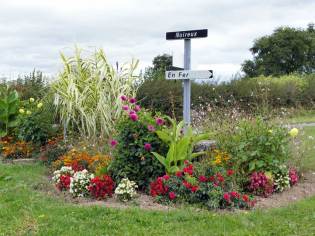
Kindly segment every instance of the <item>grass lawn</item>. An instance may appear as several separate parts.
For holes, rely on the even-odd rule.
[[[119,210],[100,207],[84,207],[65,202],[61,199],[48,195],[38,189],[50,186],[45,175],[45,167],[38,164],[34,165],[8,165],[0,164],[0,235],[108,235],[278,235],[314,235],[315,229],[315,198],[307,199],[298,203],[285,208],[266,210],[257,210],[250,212],[231,213],[197,212],[191,209],[181,209],[168,212],[146,211],[137,209]]]
[[[301,111],[287,119],[288,123],[311,123],[315,122],[315,113],[312,109],[311,111]]]

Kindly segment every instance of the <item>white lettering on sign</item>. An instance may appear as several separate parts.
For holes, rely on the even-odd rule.
[[[208,79],[213,78],[213,71],[211,70],[183,70],[179,71],[166,71],[165,73],[166,79],[172,80],[191,79]]]
[[[197,36],[197,32],[176,32],[176,38],[184,38],[195,37]]]

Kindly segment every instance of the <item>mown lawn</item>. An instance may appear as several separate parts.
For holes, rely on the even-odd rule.
[[[45,177],[45,167],[38,164],[34,165],[8,165],[0,164],[0,235],[119,235],[278,235],[315,235],[315,197],[300,202],[285,208],[266,210],[257,210],[250,212],[231,213],[197,212],[191,209],[183,209],[166,212],[147,211],[134,208],[127,210],[108,209],[103,207],[84,207],[65,202],[61,199],[48,195],[39,189],[49,187],[48,181]]]

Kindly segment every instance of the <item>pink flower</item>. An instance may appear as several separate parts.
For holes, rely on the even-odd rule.
[[[170,176],[168,175],[164,175],[163,178],[165,180],[169,180]]]
[[[138,119],[138,115],[135,113],[131,113],[133,114],[129,114],[130,119],[133,121],[137,121]]]
[[[150,132],[154,132],[155,131],[155,127],[152,125],[148,125],[147,128]]]
[[[169,194],[169,198],[170,200],[174,200],[176,198],[176,194],[174,192],[170,192]]]
[[[136,103],[136,98],[131,98],[130,97],[129,102],[133,104]]]
[[[160,126],[164,124],[164,120],[163,119],[158,117],[159,118],[156,118],[155,122],[156,120],[156,124]]]
[[[111,140],[110,144],[112,148],[115,148],[118,143],[117,140],[113,140],[115,139]]]
[[[123,95],[120,97],[122,101],[127,101],[127,97],[124,95]]]
[[[133,110],[132,109],[129,113],[129,115],[137,113]]]
[[[207,180],[208,179],[204,176],[203,175],[199,176],[199,181],[202,182],[206,182]]]
[[[152,147],[150,143],[145,143],[144,148],[146,151],[150,151]]]
[[[123,104],[122,109],[126,111],[130,109],[129,108],[128,105],[124,105]]]
[[[136,113],[137,112],[141,110],[141,107],[138,105],[136,105],[134,109]]]

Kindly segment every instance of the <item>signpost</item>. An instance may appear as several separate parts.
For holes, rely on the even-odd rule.
[[[209,79],[213,77],[213,70],[199,71],[194,71],[190,70],[191,68],[191,39],[198,38],[204,38],[208,36],[208,29],[202,29],[200,30],[191,30],[187,31],[167,32],[166,35],[166,40],[177,40],[184,39],[184,70],[180,71],[176,70],[170,71],[166,71],[166,79],[183,79],[183,90],[184,95],[183,102],[183,115],[185,124],[188,125],[190,124],[190,115],[191,93],[191,79]]]

